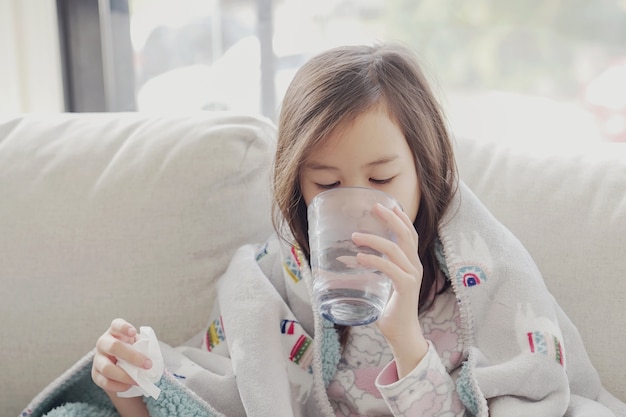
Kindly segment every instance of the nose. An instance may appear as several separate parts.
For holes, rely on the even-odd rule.
[[[344,207],[343,211],[344,215],[351,219],[357,220],[362,219],[370,215],[370,211],[369,209],[365,207],[360,207],[355,205],[351,205],[353,206]]]
[[[358,193],[350,193],[345,195],[349,197],[343,199],[341,210],[347,217],[355,220],[362,219],[371,215],[371,211],[374,201],[368,194]],[[364,184],[361,182],[356,181],[347,183],[343,182],[340,188],[354,188],[373,189],[370,184]]]

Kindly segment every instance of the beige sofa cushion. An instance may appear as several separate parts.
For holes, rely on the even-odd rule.
[[[461,176],[498,219],[508,227],[525,245],[537,263],[549,288],[579,330],[594,364],[599,371],[606,388],[626,402],[626,389],[622,356],[626,349],[624,302],[626,298],[626,144],[592,144],[588,146],[551,149],[547,146],[524,149],[519,147],[503,147],[492,143],[466,139],[457,139],[457,159]]]
[[[264,240],[271,232],[269,171],[275,146],[273,126],[264,119],[230,114],[202,113],[190,116],[153,117],[130,113],[126,114],[34,115],[0,119],[0,317],[0,350],[3,360],[0,394],[3,415],[17,415],[32,396],[94,346],[96,340],[115,317],[123,317],[138,325],[151,325],[159,337],[172,344],[180,344],[201,330],[208,316],[213,296],[209,284],[224,270],[234,250],[243,243]]]

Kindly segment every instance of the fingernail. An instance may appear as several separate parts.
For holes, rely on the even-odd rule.
[[[150,369],[152,366],[152,361],[149,359],[145,359],[144,364],[143,362],[143,367],[146,369]]]

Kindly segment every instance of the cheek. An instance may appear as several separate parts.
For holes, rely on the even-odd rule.
[[[320,193],[320,191],[301,182],[300,184],[300,188],[301,194],[307,208],[311,201],[316,195]]]
[[[413,222],[415,222],[419,208],[421,197],[419,185],[416,181],[411,180],[404,183],[400,189],[394,191],[393,195],[395,195],[403,210],[411,220]]]
[[[409,207],[406,211],[407,216],[410,218],[413,223],[415,223],[419,209],[419,200],[415,200],[417,201],[412,201],[410,206]]]
[[[417,198],[413,198],[407,199],[406,197],[402,200],[398,200],[402,207],[404,212],[411,220],[414,223],[417,216],[419,205],[419,201]]]

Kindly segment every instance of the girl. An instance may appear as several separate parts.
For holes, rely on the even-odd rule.
[[[273,178],[275,204],[274,223],[278,235],[261,246],[249,245],[240,249],[219,284],[215,310],[201,345],[176,349],[164,348],[166,367],[196,393],[215,415],[408,416],[482,416],[575,415],[584,408],[599,416],[623,415],[622,405],[604,391],[575,330],[546,289],[530,257],[518,241],[492,217],[457,177],[451,141],[442,112],[415,58],[409,50],[396,45],[339,47],[314,57],[299,70],[286,93],[281,110]],[[306,208],[313,197],[326,189],[347,186],[371,187],[391,194],[404,210],[375,207],[375,213],[399,236],[396,243],[371,235],[353,234],[353,242],[383,252],[385,258],[360,253],[357,262],[381,271],[392,280],[393,292],[380,320],[367,326],[333,328],[318,315],[309,298],[311,282]],[[119,359],[150,369],[150,359],[131,348],[137,332],[132,325],[118,318],[97,342],[92,370],[93,381],[107,392],[121,416],[164,415],[158,399],[120,398],[115,394],[130,388],[135,382],[116,364]]]

